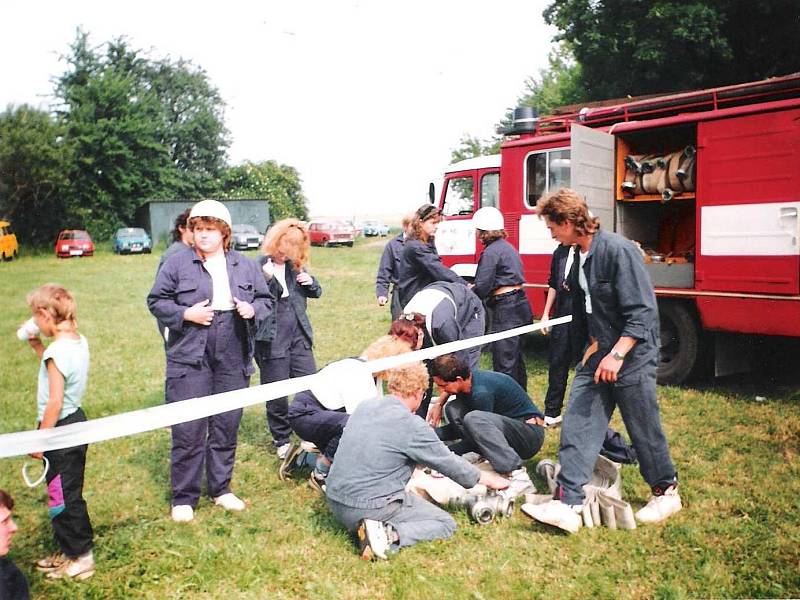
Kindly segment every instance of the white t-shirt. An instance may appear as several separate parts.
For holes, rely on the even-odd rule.
[[[281,264],[273,263],[274,269],[274,276],[280,284],[283,290],[281,296],[283,298],[288,297],[288,289],[286,283],[286,264],[285,262]]]
[[[60,338],[52,342],[45,350],[40,365],[38,377],[37,400],[37,417],[40,422],[43,418],[49,397],[49,379],[46,363],[48,359],[53,360],[57,369],[64,376],[64,396],[62,409],[57,420],[65,418],[81,407],[81,401],[86,389],[90,359],[87,339],[81,334],[78,339]]]
[[[585,310],[586,314],[592,314],[592,309],[591,298],[587,279],[583,270],[589,252],[582,252],[581,250],[579,254],[580,258],[579,283],[585,295]]]
[[[232,296],[227,269],[227,264],[225,254],[221,253],[206,259],[203,263],[203,266],[210,275],[212,279],[213,289],[213,295],[211,301],[211,308],[214,310],[226,311],[231,310],[235,307]]]

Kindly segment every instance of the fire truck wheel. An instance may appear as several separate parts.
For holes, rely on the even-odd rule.
[[[659,305],[660,319],[660,353],[657,371],[657,379],[659,384],[680,384],[689,379],[696,372],[701,354],[701,337],[697,321],[689,309],[684,304],[668,302]]]

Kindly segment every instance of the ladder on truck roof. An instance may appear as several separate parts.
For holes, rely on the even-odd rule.
[[[640,121],[672,116],[683,113],[710,111],[764,102],[790,99],[800,97],[800,72],[789,75],[753,82],[681,93],[655,96],[609,105],[609,101],[584,104],[580,110],[576,110],[577,106],[570,106],[566,112],[540,118],[536,123],[535,131],[522,137],[568,132],[574,123],[590,127],[603,127],[617,123],[635,120]]]

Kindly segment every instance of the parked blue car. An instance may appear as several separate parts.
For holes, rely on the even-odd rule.
[[[152,245],[151,239],[145,230],[141,228],[121,228],[116,231],[113,238],[113,251],[118,254],[143,253],[151,253]]]
[[[389,232],[389,227],[378,221],[370,220],[372,221],[365,221],[363,224],[363,232],[365,236],[387,236]]]

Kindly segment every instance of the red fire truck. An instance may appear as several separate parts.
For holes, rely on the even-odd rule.
[[[446,217],[435,240],[445,263],[464,276],[473,275],[481,249],[470,223],[473,212],[482,206],[495,205],[504,213],[509,240],[522,254],[528,294],[536,315],[541,316],[546,295],[550,258],[556,244],[534,210],[537,200],[548,191],[569,186],[583,195],[602,227],[639,242],[657,293],[661,319],[661,357],[658,372],[661,383],[681,383],[713,361],[717,375],[747,370],[752,336],[800,336],[800,73],[765,81],[617,103],[603,103],[539,119],[531,109],[518,109],[498,155],[462,161],[447,168],[441,190],[430,190]]]

